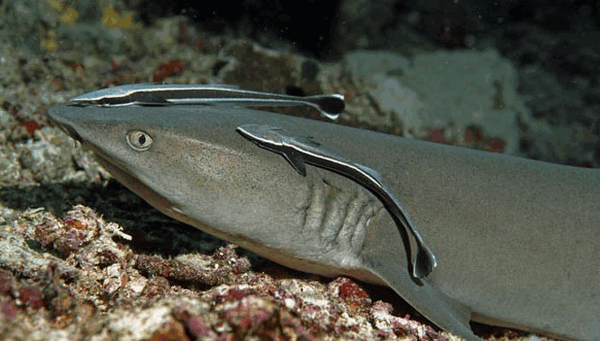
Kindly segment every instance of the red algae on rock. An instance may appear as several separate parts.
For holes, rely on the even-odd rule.
[[[178,321],[169,320],[163,324],[148,338],[143,341],[188,341],[191,339],[187,336],[184,325]]]
[[[172,76],[181,74],[185,69],[185,65],[181,59],[174,59],[166,63],[160,64],[156,69],[152,77],[153,82],[161,82],[165,79]]]
[[[34,286],[25,286],[17,291],[16,297],[21,306],[29,307],[35,310],[42,308],[45,304],[44,299],[44,295],[41,288]]]
[[[340,294],[340,298],[347,300],[354,300],[352,301],[364,300],[366,304],[370,304],[371,300],[367,292],[350,279],[343,277],[338,277],[333,283],[340,284],[339,289]]]
[[[201,316],[193,315],[187,310],[181,307],[175,307],[173,310],[173,314],[174,318],[184,324],[187,333],[195,339],[201,337],[204,339],[212,339],[216,338],[216,334],[211,328],[209,324],[207,324]]]
[[[165,259],[159,256],[143,255],[137,255],[135,265],[136,269],[148,276],[161,276],[171,280],[206,285],[215,285],[223,283],[233,276],[239,274],[249,271],[250,265],[247,259],[236,256],[233,245],[228,245],[217,250],[213,256],[203,255],[182,255],[174,259]]]

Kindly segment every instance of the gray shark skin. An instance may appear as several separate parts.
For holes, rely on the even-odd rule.
[[[419,280],[429,275],[437,265],[437,260],[416,229],[409,215],[402,205],[386,187],[380,175],[374,170],[346,159],[329,150],[309,137],[294,134],[280,128],[262,125],[243,125],[235,130],[259,146],[280,154],[285,157],[296,170],[302,175],[306,175],[305,163],[336,172],[353,180],[365,188],[370,190],[387,208],[406,240],[405,245],[411,264],[410,272],[415,279]]]
[[[539,332],[553,336],[584,341],[600,341],[600,187],[600,172],[413,140],[321,122],[229,106],[124,106],[111,108],[60,105],[50,110],[49,115],[56,124],[95,153],[102,164],[122,183],[163,213],[292,268],[328,276],[346,275],[370,282],[389,286],[436,325],[467,340],[481,340],[470,330],[469,320]],[[437,258],[438,265],[427,277],[417,281],[411,276],[402,237],[390,214],[372,193],[347,177],[306,163],[306,176],[302,176],[279,154],[259,147],[237,132],[235,128],[249,124],[273,126],[311,138],[347,159],[375,170],[407,211],[424,240]]]

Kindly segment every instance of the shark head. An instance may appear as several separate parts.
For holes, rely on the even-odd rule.
[[[157,209],[174,218],[196,226],[210,226],[210,232],[224,239],[248,239],[278,243],[272,235],[278,235],[285,239],[285,234],[275,230],[281,225],[300,224],[302,207],[307,205],[309,191],[306,179],[295,172],[280,156],[260,149],[236,132],[237,119],[244,121],[252,118],[252,111],[245,109],[201,106],[153,107],[139,107],[133,106],[113,108],[97,107],[59,106],[50,110],[49,115],[52,121],[86,148],[92,150],[98,160],[118,181],[143,198]],[[224,119],[223,110],[228,110],[228,119]]]

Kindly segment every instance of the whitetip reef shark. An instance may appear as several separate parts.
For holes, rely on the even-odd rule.
[[[293,269],[329,276],[344,275],[390,287],[417,310],[439,327],[469,341],[482,340],[472,332],[469,321],[516,328],[556,337],[586,341],[600,341],[600,171],[560,165],[420,141],[313,120],[249,109],[262,106],[307,105],[334,119],[344,108],[342,95],[298,97],[241,90],[227,86],[142,84],[108,88],[82,95],[48,111],[53,122],[96,154],[97,159],[115,178],[160,211],[172,217]]]

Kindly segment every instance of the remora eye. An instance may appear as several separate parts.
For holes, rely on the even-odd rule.
[[[141,131],[131,131],[127,133],[127,141],[130,147],[135,150],[140,151],[144,151],[149,149],[153,143],[153,139],[148,133]]]

